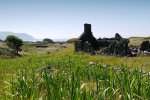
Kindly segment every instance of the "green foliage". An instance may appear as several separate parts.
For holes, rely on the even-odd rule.
[[[150,94],[150,73],[146,72],[145,66],[149,67],[150,65],[148,57],[144,57],[130,58],[126,57],[122,58],[118,58],[110,56],[90,56],[89,54],[81,53],[74,53],[72,48],[66,48],[56,52],[54,52],[51,54],[41,54],[34,51],[29,55],[24,57],[13,59],[0,59],[0,99],[9,100],[39,100],[37,99],[44,100],[133,100],[131,99],[138,100],[148,100],[150,97],[149,92]],[[52,70],[51,72],[46,71],[41,69],[46,66],[50,66]],[[26,48],[30,47],[28,44]],[[43,48],[41,52],[45,51]],[[31,47],[35,47],[32,44]],[[95,62],[91,64],[89,62]],[[143,67],[143,70],[140,69]],[[135,67],[140,67],[138,68]]]
[[[15,52],[13,52],[13,51],[6,48],[0,48],[0,56],[9,56],[14,57],[15,56]]]
[[[8,35],[5,40],[8,46],[13,49],[16,50],[17,54],[19,50],[20,52],[21,50],[20,48],[23,44],[23,40],[13,35]]]
[[[99,65],[93,65],[87,66],[87,64],[79,61],[75,61],[73,64],[74,58],[66,57],[57,62],[53,62],[52,58],[49,62],[50,66],[53,66],[53,72],[49,73],[40,69],[36,68],[31,68],[33,69],[26,68],[22,70],[17,71],[17,72],[12,78],[10,82],[5,82],[5,87],[6,85],[7,90],[4,91],[0,97],[0,98],[4,99],[13,99],[18,100],[16,99],[31,100],[39,99],[50,100],[62,100],[60,99],[69,100],[86,100],[84,99],[93,100],[111,100],[129,100],[136,99],[134,100],[140,99],[144,100],[150,98],[149,91],[150,93],[150,78],[149,74],[145,74],[142,70],[134,69],[129,69],[125,67],[121,67],[117,69],[115,67],[98,64]]]

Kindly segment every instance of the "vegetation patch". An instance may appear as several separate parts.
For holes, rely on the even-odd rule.
[[[59,100],[63,99],[64,100],[76,100],[80,99],[83,100],[87,99],[91,100],[100,99],[124,100],[129,99],[149,99],[150,87],[150,75],[149,70],[150,63],[149,57],[145,56],[133,57],[126,57],[106,56],[96,55],[92,56],[87,53],[78,52],[74,52],[74,48],[72,44],[45,44],[49,47],[45,48],[35,48],[40,43],[26,43],[21,47],[22,51],[21,53],[22,57],[18,57],[14,59],[0,59],[0,89],[1,87],[0,94],[0,99],[16,99],[14,100],[21,99],[25,100],[32,99],[30,100],[39,99],[46,99],[51,100],[55,99]],[[14,52],[7,48],[1,48],[0,51],[1,55],[11,56]]]
[[[11,57],[12,58],[16,56],[16,55],[15,51],[11,50],[7,48],[0,48],[0,56],[3,58],[7,57]]]
[[[150,87],[150,72],[149,74],[150,69],[148,69],[150,65],[149,61],[149,57],[144,56],[131,58],[132,57],[122,57],[120,60],[120,57],[106,56],[92,56],[88,54],[84,53],[79,53],[73,52],[74,49],[72,45],[66,48],[63,48],[59,51],[48,54],[42,49],[43,54],[38,52],[34,46],[25,44],[23,47],[24,50],[29,45],[33,50],[33,52],[29,51],[27,56],[23,56],[15,59],[0,59],[0,89],[1,87],[0,94],[0,99],[48,99],[52,100],[55,99],[62,99],[67,100],[74,99],[72,100],[82,99],[80,100],[87,99],[111,99],[115,100],[122,99],[149,99]]]

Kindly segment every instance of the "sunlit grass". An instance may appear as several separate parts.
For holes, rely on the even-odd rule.
[[[37,53],[35,47],[32,52],[31,52],[26,55],[13,59],[0,59],[0,99],[27,99],[25,100],[32,99],[30,100],[36,99],[40,99],[61,100],[59,99],[67,100],[74,99],[72,100],[85,99],[92,100],[99,99],[111,99],[116,100],[123,99],[121,100],[138,99],[146,99],[150,98],[150,76],[148,73],[150,70],[150,62],[149,57],[142,56],[133,58],[129,57],[123,57],[123,58],[111,56],[98,56],[100,55],[93,56],[83,53],[75,53],[73,46],[69,46],[71,47],[61,49],[60,51],[55,51],[49,54],[45,50],[44,53]],[[52,70],[54,71],[50,74],[40,69],[47,66],[51,66]],[[90,62],[94,62],[93,66],[89,64]]]

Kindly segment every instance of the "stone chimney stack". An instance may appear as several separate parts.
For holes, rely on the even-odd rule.
[[[85,23],[84,26],[84,33],[91,33],[91,24],[89,24]]]
[[[92,48],[95,50],[99,48],[99,45],[96,39],[93,35],[91,31],[91,24],[89,24],[85,23],[84,26],[84,31],[79,38],[80,41],[82,41],[81,44],[82,44],[81,47],[82,51],[84,48],[84,44],[85,42],[89,42],[90,43]]]

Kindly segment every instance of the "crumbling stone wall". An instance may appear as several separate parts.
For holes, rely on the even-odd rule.
[[[131,51],[128,46],[129,40],[127,39],[122,39],[124,38],[120,39],[113,38],[109,39],[103,39],[99,40],[99,44],[101,44],[100,47],[100,52],[98,53],[105,55],[110,55],[125,56],[130,56],[131,55]]]
[[[77,40],[79,41],[75,41],[75,52],[78,52],[83,50],[82,44],[82,40]]]

